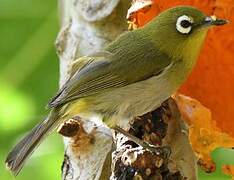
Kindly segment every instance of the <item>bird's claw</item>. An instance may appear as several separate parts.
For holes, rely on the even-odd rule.
[[[118,132],[124,135],[129,138],[129,139],[145,149],[151,152],[152,153],[156,154],[156,155],[161,157],[163,159],[168,159],[168,158],[171,154],[171,148],[168,146],[163,146],[161,147],[150,144],[149,143],[142,140],[130,134],[123,129],[119,127],[115,127],[114,129]]]

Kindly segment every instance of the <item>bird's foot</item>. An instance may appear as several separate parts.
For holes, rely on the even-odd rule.
[[[117,126],[114,128],[112,128],[116,131],[122,134],[128,138],[132,141],[140,146],[141,146],[145,149],[159,156],[164,159],[168,159],[169,155],[170,157],[171,151],[170,147],[166,146],[157,146],[150,144],[149,143],[142,140],[125,131],[125,130]]]

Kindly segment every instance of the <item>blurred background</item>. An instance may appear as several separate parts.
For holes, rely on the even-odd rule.
[[[45,106],[49,99],[58,90],[58,82],[59,72],[58,59],[55,51],[54,42],[59,29],[57,10],[57,0],[4,0],[0,0],[0,180],[9,180],[14,179],[9,172],[5,170],[4,161],[7,153],[16,142],[29,130],[47,114]],[[51,180],[60,179],[60,171],[63,158],[63,149],[62,138],[54,132],[39,148],[28,162],[22,172],[16,179],[23,180],[31,179],[38,180],[43,180],[47,179]]]
[[[58,62],[58,58],[55,51],[54,42],[59,29],[57,6],[57,0],[20,0],[0,0],[0,180],[10,180],[15,178],[5,169],[4,161],[7,153],[16,142],[29,130],[47,114],[45,106],[49,99],[54,95],[58,88],[59,69]],[[41,145],[33,155],[17,178],[17,180],[25,180],[29,179],[40,180],[56,180],[60,179],[60,175],[63,158],[63,147],[62,138],[58,134],[54,133]],[[221,164],[227,164],[234,163],[233,153],[230,150],[218,149],[213,153],[213,157],[217,164],[217,171],[209,175],[199,170],[199,179],[204,180],[227,180],[231,178],[221,173]]]

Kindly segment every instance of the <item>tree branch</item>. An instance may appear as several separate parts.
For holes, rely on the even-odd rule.
[[[125,0],[120,1],[118,0],[107,0],[103,1],[97,0],[76,0],[70,1],[60,0],[59,4],[60,8],[61,30],[57,38],[56,44],[57,50],[60,60],[60,85],[62,85],[66,80],[68,76],[68,72],[69,64],[80,56],[88,55],[100,50],[106,45],[117,37],[121,33],[125,30],[127,30],[127,24],[125,18],[127,10],[130,4]],[[110,129],[103,126],[99,126],[93,122],[86,120],[79,120],[80,125],[76,135],[68,138],[64,138],[65,148],[65,157],[62,170],[63,171],[62,178],[68,180],[73,180],[78,179],[82,180],[91,179],[103,179],[107,179],[110,175],[110,161],[107,160],[110,159],[110,152],[112,145],[112,137]],[[67,123],[66,126],[60,128],[60,133],[66,136],[71,133],[65,132],[72,128]],[[105,169],[102,168],[105,162]]]

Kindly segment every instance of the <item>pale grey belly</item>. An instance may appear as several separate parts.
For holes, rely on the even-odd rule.
[[[96,101],[96,107],[92,107],[96,110],[102,112],[110,113],[110,115],[118,119],[127,119],[138,116],[142,115],[155,109],[160,106],[163,101],[164,101],[177,90],[178,86],[171,82],[171,76],[166,76],[162,75],[153,77],[147,80],[139,82],[120,88],[107,92],[100,94],[95,97]]]

